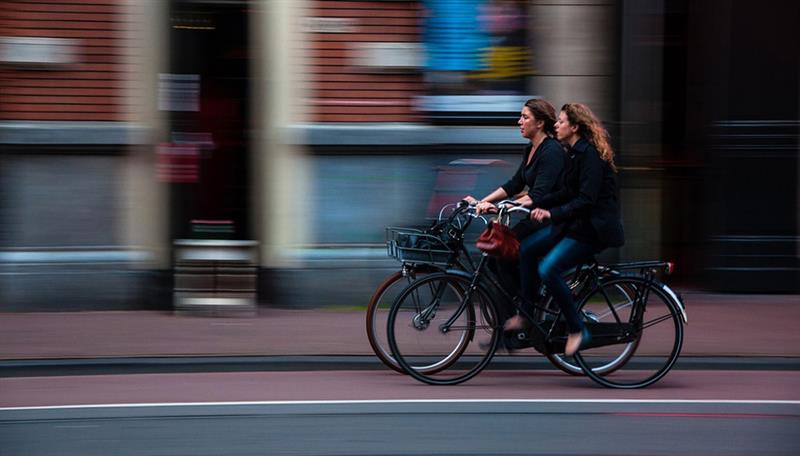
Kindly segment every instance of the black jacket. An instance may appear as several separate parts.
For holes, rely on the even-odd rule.
[[[618,247],[624,244],[624,235],[620,214],[616,173],[612,169],[610,165],[601,158],[597,149],[582,137],[570,150],[564,177],[564,185],[561,190],[549,194],[538,200],[538,207],[550,210],[552,222],[557,230],[561,230],[567,234],[580,240],[598,243],[604,247]]]
[[[560,182],[565,164],[565,154],[560,143],[554,139],[547,136],[537,148],[530,163],[526,163],[532,147],[531,142],[524,148],[522,161],[516,172],[509,181],[501,186],[510,198],[519,193],[527,186],[529,195],[535,203],[545,195],[554,191],[560,186]]]

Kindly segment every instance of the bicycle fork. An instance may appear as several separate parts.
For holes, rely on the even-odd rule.
[[[419,330],[423,330],[427,328],[434,317],[438,308],[443,294],[446,287],[446,283],[442,283],[435,289],[431,303],[424,308],[421,308],[420,300],[416,290],[414,291],[415,295],[414,296],[415,306],[417,310],[412,320],[413,326]]]
[[[471,299],[472,295],[477,288],[480,275],[488,256],[486,253],[483,253],[479,262],[472,275],[469,287],[465,292],[460,304],[458,308],[448,320],[440,325],[439,328],[442,333],[448,333],[451,327],[458,319],[462,315]]]

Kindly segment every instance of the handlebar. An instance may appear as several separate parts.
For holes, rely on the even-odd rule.
[[[531,209],[526,208],[521,206],[514,206],[512,207],[504,207],[499,210],[504,211],[507,213],[516,212],[522,212],[528,214],[531,212]]]
[[[484,217],[475,213],[475,205],[470,203],[465,200],[460,200],[459,202],[446,204],[440,209],[437,221],[441,225],[448,225],[456,228],[461,231],[464,232],[474,219],[480,219],[487,226],[489,221]],[[453,207],[452,211],[448,216],[444,216],[446,209]]]
[[[456,223],[461,229],[465,229],[469,222],[462,226],[458,216],[466,217],[470,220],[475,219],[481,219],[484,223],[488,225],[489,221],[486,216],[476,214],[476,208],[477,202],[471,203],[465,200],[461,200],[456,203],[449,203],[443,206],[440,210],[438,219],[439,223],[445,221],[444,213],[447,208],[454,207],[453,211],[446,219],[446,223]],[[496,217],[499,220],[514,212],[521,212],[527,214],[531,213],[531,209],[523,207],[516,201],[507,199],[496,203],[492,203],[497,210]]]

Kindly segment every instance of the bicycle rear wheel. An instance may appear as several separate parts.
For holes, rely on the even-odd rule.
[[[431,384],[456,384],[472,378],[488,364],[496,350],[499,339],[499,318],[494,304],[482,287],[471,289],[470,279],[450,273],[437,273],[418,280],[404,290],[393,304],[388,317],[387,336],[391,353],[404,371],[419,381]],[[448,369],[441,369],[444,364]]]
[[[683,343],[683,322],[680,307],[663,289],[663,285],[656,281],[649,281],[639,277],[619,277],[602,281],[597,288],[580,302],[578,310],[584,314],[589,313],[602,317],[598,323],[589,322],[587,326],[593,335],[589,346],[580,350],[574,358],[585,374],[601,385],[616,388],[642,388],[653,384],[665,376],[678,359]],[[629,355],[626,363],[614,370],[606,370],[599,368],[612,362],[623,345],[629,346],[635,341],[634,351]],[[633,298],[621,290],[635,290]]]

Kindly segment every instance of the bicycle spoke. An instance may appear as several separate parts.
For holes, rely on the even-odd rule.
[[[612,303],[607,291],[603,286],[599,286],[599,290],[605,300],[610,313],[612,314],[616,323],[620,325],[622,324],[622,320],[621,320],[617,311]]]
[[[415,289],[412,289],[411,295],[412,301],[416,310],[417,313],[421,313],[422,309],[421,301],[419,297],[419,291]]]
[[[664,315],[662,316],[648,321],[643,323],[642,325],[642,329],[646,329],[647,328],[655,325],[664,321],[670,320],[672,317],[672,315]]]
[[[618,312],[629,308],[633,305],[633,301],[629,301],[624,304],[614,306],[614,310]],[[598,318],[603,319],[610,315],[614,315],[615,311],[614,313],[610,308],[607,312],[599,313],[597,315]]]

